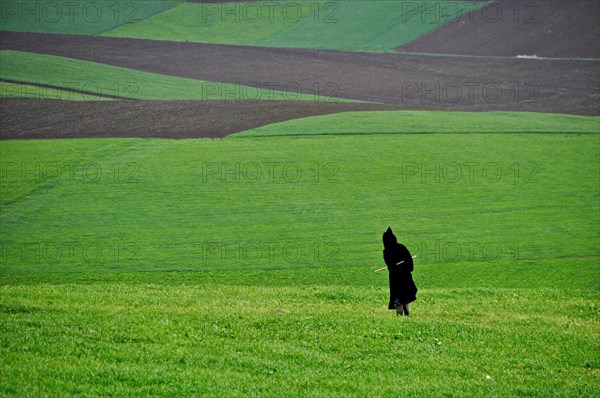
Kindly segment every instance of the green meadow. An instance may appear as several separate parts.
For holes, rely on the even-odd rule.
[[[64,262],[66,247],[48,248],[47,260],[35,265],[29,256],[13,255],[4,270],[21,271],[25,268],[69,271],[123,268],[108,255],[114,244],[130,244],[131,266],[141,270],[226,268],[245,265],[244,257],[260,267],[315,266],[314,253],[322,242],[323,257],[316,265],[340,266],[373,264],[380,247],[380,228],[395,223],[404,242],[413,247],[425,244],[424,252],[439,244],[483,245],[492,242],[505,256],[518,245],[534,245],[535,257],[549,261],[557,257],[598,256],[597,220],[589,215],[598,213],[597,170],[599,134],[447,134],[408,134],[254,137],[235,136],[221,140],[172,141],[127,139],[95,140],[17,141],[2,142],[3,176],[1,217],[4,241],[65,245],[55,239],[107,246],[95,262],[93,253]],[[219,242],[238,242],[243,248],[228,247],[220,254]],[[485,249],[481,246],[475,249],[481,260]],[[285,261],[282,252],[296,261]],[[439,257],[429,261],[446,261]]]
[[[167,397],[182,396],[225,397],[600,397],[600,117],[508,112],[387,111],[341,113],[276,123],[215,140],[121,139],[0,140],[0,397]],[[246,45],[362,51],[389,51],[474,8],[482,2],[294,1],[206,4],[164,1],[85,1],[59,3],[50,1],[12,2],[1,0],[2,30],[79,34]],[[93,93],[144,100],[225,99],[234,91],[237,99],[338,100],[156,74],[61,57],[4,50],[1,57],[0,98],[55,98],[96,101]],[[416,258],[414,276],[419,292],[410,317],[397,318],[388,308],[388,279],[383,267],[381,235],[389,225]],[[423,15],[423,4],[436,12]]]
[[[369,396],[438,397],[520,396],[597,397],[600,362],[597,355],[599,314],[598,291],[550,289],[532,285],[528,288],[429,288],[421,285],[420,298],[414,305],[412,318],[396,318],[383,304],[386,300],[385,276],[371,283],[360,282],[363,273],[353,272],[351,284],[327,276],[333,276],[326,268],[321,273],[273,271],[273,279],[288,281],[285,285],[270,284],[272,274],[263,272],[260,280],[247,281],[244,271],[224,273],[212,282],[204,273],[119,274],[106,281],[104,275],[87,275],[79,281],[47,275],[45,282],[4,284],[1,289],[2,395],[7,396],[228,396],[359,397]],[[520,276],[525,279],[536,272],[533,265]],[[302,283],[306,273],[316,278],[308,285]],[[464,273],[460,265],[453,266],[458,278]],[[293,276],[300,276],[300,283],[289,283]]]
[[[557,397],[598,396],[600,338],[598,196],[599,135],[587,118],[549,115],[582,125],[572,133],[540,132],[541,120],[522,127],[527,133],[420,134],[425,126],[406,128],[403,134],[336,134],[334,125],[320,124],[332,135],[268,136],[235,135],[222,140],[156,140],[118,139],[3,141],[0,150],[3,168],[0,221],[2,237],[1,307],[2,395],[126,396],[130,395],[277,396],[546,396],[550,390]],[[372,272],[382,266],[380,235],[389,224],[417,258],[414,278],[420,290],[410,318],[398,318],[387,310],[387,275]],[[512,115],[478,115],[509,126]],[[440,114],[457,123],[473,121]]]

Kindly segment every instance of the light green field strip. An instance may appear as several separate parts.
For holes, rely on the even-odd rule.
[[[269,137],[246,139],[168,141],[162,140],[115,139],[3,141],[0,147],[4,170],[1,194],[0,226],[7,257],[2,270],[189,270],[263,268],[290,268],[306,266],[380,266],[380,235],[382,228],[395,227],[402,241],[418,255],[423,264],[492,260],[498,263],[515,259],[553,264],[580,258],[597,265],[599,249],[598,222],[598,165],[600,161],[600,136],[596,134],[470,134],[360,135]],[[72,260],[65,257],[70,242],[77,242],[79,253]],[[103,249],[99,258],[80,250],[97,245]],[[27,253],[21,257],[22,243]]]
[[[7,50],[1,52],[0,78],[11,80],[64,87],[73,90],[82,90],[87,92],[135,99],[198,100],[287,100],[333,101],[338,102],[344,100],[294,92],[284,92],[239,85],[184,78],[140,71],[114,66],[63,57]]]
[[[120,26],[138,22],[153,15],[169,9],[177,5],[177,1],[129,0],[79,0],[75,2],[64,2],[49,0],[18,1],[0,0],[1,20],[1,29],[8,31],[95,35],[114,28]]]
[[[264,126],[232,135],[231,137],[298,135],[324,135],[428,133],[532,133],[575,134],[600,133],[600,116],[587,116],[518,112],[453,112],[431,111],[366,111],[364,112],[348,112],[329,115],[308,117]]]
[[[56,99],[73,101],[110,100],[109,98],[96,96],[89,94],[85,94],[72,91],[49,87],[43,87],[25,84],[0,82],[0,98],[22,98],[45,99]]]
[[[245,3],[213,4],[183,3],[174,8],[144,21],[128,25],[103,33],[108,36],[155,39],[153,40],[181,40],[222,44],[254,45],[284,29],[292,23],[300,20],[291,13],[296,11],[301,17],[311,15],[313,9],[318,6],[324,0],[314,1],[281,0],[276,2],[262,1]]]
[[[365,51],[392,51],[397,47],[447,23],[451,22],[464,13],[470,12],[484,4],[480,2],[456,2],[436,1],[418,2],[387,0],[363,0],[311,1],[301,2],[285,0],[275,2],[263,1],[227,4],[200,4],[184,3],[172,9],[134,24],[129,24],[104,33],[110,36],[167,40],[183,40],[224,44],[258,45],[263,46]]]

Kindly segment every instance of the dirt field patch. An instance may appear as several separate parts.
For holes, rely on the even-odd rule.
[[[77,101],[22,99],[3,99],[0,103],[0,139],[68,138],[117,137],[195,138],[209,137],[220,138],[233,133],[268,124],[302,117],[349,111],[398,109],[400,107],[377,104],[347,103],[330,103],[299,101]]]
[[[415,40],[397,48],[397,51],[431,53],[494,56],[536,55],[542,57],[587,58],[600,58],[600,1],[590,0],[537,0],[533,1],[503,0],[488,3],[479,9],[464,15],[458,19],[422,36]]]

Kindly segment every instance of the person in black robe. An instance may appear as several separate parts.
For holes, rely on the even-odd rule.
[[[384,248],[383,253],[383,257],[388,269],[389,273],[390,299],[388,309],[396,309],[397,316],[404,315],[410,316],[408,304],[416,300],[416,294],[418,290],[413,280],[411,273],[413,270],[413,259],[408,249],[403,245],[399,243],[391,228],[388,228],[383,235],[383,242]]]

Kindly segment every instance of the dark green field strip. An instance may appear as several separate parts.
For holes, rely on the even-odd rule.
[[[48,0],[38,0],[23,2],[1,0],[0,4],[2,12],[2,30],[20,32],[43,32],[52,33],[96,35],[123,25],[135,23],[176,6],[178,1],[128,0],[83,0],[73,3]]]
[[[472,12],[482,5],[482,2],[452,1],[449,8],[447,1],[437,1],[417,2],[401,0],[338,0],[325,2],[321,5],[318,14],[306,17],[284,29],[258,42],[258,45],[281,47],[304,48],[314,48],[353,51],[390,51],[454,20],[464,13]]]

